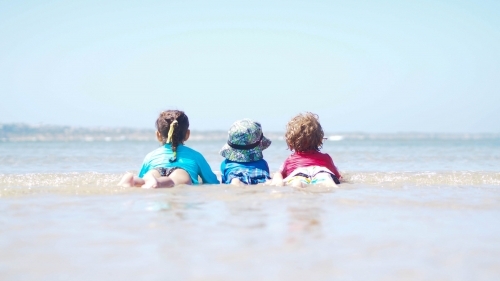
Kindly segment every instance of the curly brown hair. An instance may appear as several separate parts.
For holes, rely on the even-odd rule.
[[[174,153],[174,157],[169,161],[172,162],[176,161],[176,154],[177,148],[179,144],[183,144],[189,127],[189,120],[187,116],[183,111],[175,110],[168,110],[160,113],[159,117],[156,121],[156,128],[161,135],[163,145],[167,143],[168,135],[172,122],[173,124],[173,130],[171,143],[172,149]],[[173,121],[177,121],[176,123]]]
[[[292,151],[300,152],[311,151],[319,151],[322,146],[323,142],[324,133],[322,128],[319,122],[319,118],[316,114],[309,112],[299,114],[291,119],[288,123],[286,127],[286,131],[285,138],[288,148]]]

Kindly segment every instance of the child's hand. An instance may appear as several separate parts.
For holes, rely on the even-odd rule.
[[[283,178],[281,174],[282,173],[276,172],[278,173],[275,173],[272,179],[270,184],[274,186],[284,186]]]

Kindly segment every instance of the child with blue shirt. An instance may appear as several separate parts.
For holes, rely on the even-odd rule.
[[[188,116],[183,111],[173,110],[168,110],[161,112],[156,122],[157,131],[156,136],[161,145],[160,147],[147,154],[143,162],[139,175],[135,176],[130,173],[125,174],[118,185],[128,187],[134,186],[146,188],[171,187],[180,184],[198,184],[198,177],[201,177],[203,183],[212,184],[218,184],[220,183],[202,154],[184,145],[184,142],[188,140],[190,135]]]
[[[263,155],[262,151],[270,146],[271,141],[264,137],[260,123],[255,122],[249,119],[243,119],[234,123],[229,130],[227,142],[220,151],[220,155],[226,158],[221,164],[221,171],[222,183],[236,185],[265,183],[267,180],[271,179],[267,162],[263,159]]]

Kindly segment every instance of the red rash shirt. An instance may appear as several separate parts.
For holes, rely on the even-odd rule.
[[[288,157],[280,169],[281,175],[285,178],[296,169],[300,167],[319,166],[324,167],[328,169],[339,178],[340,180],[341,176],[334,164],[332,158],[328,154],[317,151],[309,151],[305,152],[295,152]]]

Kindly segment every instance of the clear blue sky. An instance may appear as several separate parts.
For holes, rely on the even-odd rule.
[[[59,125],[151,128],[160,110],[172,108],[186,110],[194,130],[227,129],[237,119],[252,118],[262,122],[264,130],[283,130],[288,119],[303,110],[318,113],[327,132],[500,132],[500,1],[436,1],[101,1],[0,1],[0,123],[16,122]]]

